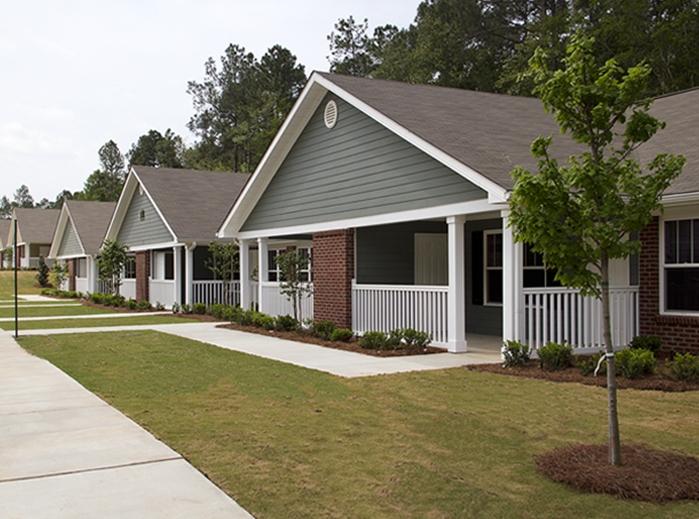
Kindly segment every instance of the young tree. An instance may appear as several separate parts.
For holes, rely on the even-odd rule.
[[[221,243],[211,241],[208,246],[208,250],[212,256],[205,261],[205,265],[214,275],[215,279],[219,279],[227,283],[231,281],[234,272],[238,271],[239,265],[239,252],[237,242]]]
[[[562,70],[549,71],[545,54],[538,50],[531,61],[531,69],[536,85],[535,92],[561,127],[561,132],[569,132],[574,140],[588,149],[582,155],[569,157],[567,166],[560,165],[549,153],[552,137],[539,137],[531,145],[532,154],[539,159],[537,175],[520,167],[511,172],[516,181],[510,204],[511,210],[510,222],[517,240],[531,244],[534,250],[542,254],[545,262],[558,271],[556,278],[564,285],[581,289],[582,295],[591,295],[601,299],[603,314],[603,334],[607,359],[610,464],[621,464],[617,410],[614,353],[610,324],[609,287],[609,259],[625,258],[641,249],[639,241],[626,239],[629,233],[642,230],[650,220],[652,211],[662,210],[660,199],[663,192],[681,171],[685,158],[662,153],[643,167],[632,158],[633,152],[665,125],[647,113],[651,101],[639,98],[645,91],[649,68],[643,65],[628,69],[626,73],[612,60],[600,67],[596,66],[592,40],[578,35],[572,36]]]
[[[53,286],[57,289],[61,289],[63,283],[67,277],[68,273],[68,263],[63,264],[57,260],[53,264],[49,277]]]
[[[275,256],[275,260],[280,269],[282,280],[280,281],[281,293],[285,295],[292,304],[294,313],[293,317],[298,321],[302,319],[301,303],[304,297],[310,296],[312,289],[307,276],[307,270],[311,260],[305,250],[297,249]]]
[[[124,266],[127,260],[127,255],[128,247],[115,240],[105,240],[105,241],[100,251],[100,255],[98,261],[99,277],[112,295],[119,295],[121,283],[121,275]]]
[[[37,271],[36,277],[37,281],[41,287],[46,287],[49,283],[49,268],[46,263],[42,254],[39,257],[38,273]]]

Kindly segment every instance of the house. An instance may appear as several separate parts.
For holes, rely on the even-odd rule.
[[[66,200],[61,208],[49,253],[49,258],[68,264],[68,274],[64,289],[86,293],[92,293],[99,290],[98,286],[99,276],[97,262],[98,255],[116,204],[112,202]]]
[[[170,306],[174,303],[210,302],[223,296],[223,292],[211,292],[223,289],[220,282],[213,279],[213,274],[206,264],[210,258],[208,247],[210,242],[217,241],[216,232],[236,198],[249,178],[249,174],[133,166],[128,174],[105,237],[127,245],[131,254],[126,266],[121,291],[123,296]],[[228,298],[232,290],[224,290]]]
[[[59,210],[54,210],[34,208],[13,208],[8,239],[8,244],[14,244],[14,221],[17,220],[17,240],[19,263],[19,267],[27,268],[39,266],[39,257],[47,259],[53,234],[59,214]],[[45,262],[50,265],[50,261]]]
[[[5,250],[10,248],[12,244],[8,242],[9,234],[10,232],[11,220],[7,219],[0,219],[0,268],[4,268],[11,267],[12,252],[5,252]]]
[[[242,303],[246,306],[255,295],[263,312],[278,305],[278,288],[273,267],[274,251],[311,244],[313,286],[312,312],[314,320],[329,320],[358,332],[410,327],[427,331],[451,352],[466,352],[469,333],[523,341],[537,348],[548,340],[569,342],[579,348],[599,348],[602,344],[599,302],[559,286],[539,256],[520,243],[515,243],[508,222],[508,200],[514,185],[510,172],[517,164],[535,170],[536,164],[528,149],[538,135],[555,135],[551,153],[561,161],[583,149],[563,134],[538,99],[327,74],[313,73],[295,106],[219,230],[218,237],[240,239]],[[616,347],[622,347],[641,330],[639,274],[647,265],[643,257],[613,263],[611,276],[613,334]],[[640,154],[649,156],[657,149],[679,153],[696,150],[696,132],[676,120],[696,119],[697,90],[658,100],[654,109],[669,122],[663,138],[655,140]],[[699,177],[696,161],[691,158],[676,185],[678,200],[695,186],[687,175]],[[247,250],[257,250],[257,265],[246,264]],[[249,284],[249,273],[256,267],[260,285]]]

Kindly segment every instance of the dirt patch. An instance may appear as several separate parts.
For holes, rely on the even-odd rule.
[[[608,445],[587,445],[583,444],[555,450],[538,456],[535,461],[539,471],[557,482],[564,483],[584,492],[610,494],[623,499],[630,499],[662,504],[678,500],[699,500],[699,460],[688,456],[650,450],[642,445],[621,445],[622,466],[609,465]]]

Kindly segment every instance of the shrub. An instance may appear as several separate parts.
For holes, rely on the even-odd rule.
[[[120,295],[105,294],[104,300],[104,304],[108,306],[117,307],[124,306],[125,301],[125,297]]]
[[[161,302],[157,301],[155,305],[155,310],[160,311],[161,311],[165,310],[165,306]]]
[[[591,356],[579,356],[575,358],[576,365],[583,376],[589,376],[594,374],[600,359],[605,356],[605,351],[601,351]],[[606,374],[606,361],[600,365],[600,371],[597,373],[602,375]]]
[[[337,328],[332,332],[330,340],[336,342],[349,342],[352,338],[354,334],[350,329],[342,328]]]
[[[431,343],[433,338],[430,333],[409,328],[402,329],[402,340],[406,348],[411,349],[417,348],[419,349],[423,349]]]
[[[313,325],[313,334],[318,337],[324,340],[330,340],[332,334],[336,327],[334,323],[330,321],[324,320],[316,321]]]
[[[226,305],[220,303],[216,303],[214,304],[213,304],[207,308],[207,313],[218,319],[222,319],[223,315],[223,312],[226,307]]]
[[[262,328],[266,330],[270,330],[274,329],[274,318],[268,315],[256,311],[252,317],[252,324],[257,327]]]
[[[93,303],[98,304],[104,304],[105,298],[105,294],[98,292],[94,292],[96,293],[91,294],[90,299]]]
[[[276,318],[275,325],[275,329],[278,331],[294,331],[298,329],[299,325],[298,321],[289,315],[281,315]]]
[[[531,350],[529,346],[523,344],[519,341],[508,340],[503,342],[502,351],[505,366],[512,367],[521,365],[527,362],[530,358]]]
[[[202,315],[206,314],[206,309],[207,311],[206,304],[204,303],[194,303],[192,309],[194,314]]]
[[[249,326],[253,324],[254,317],[257,312],[254,310],[251,309],[247,310],[242,310],[239,315],[237,324],[244,326]]]
[[[150,310],[153,308],[152,307],[151,303],[147,300],[140,300],[142,301],[138,301],[137,306],[138,310]]]
[[[221,319],[234,323],[235,321],[235,317],[236,311],[240,310],[239,307],[227,306],[225,306],[222,311],[221,314]]]
[[[625,349],[615,353],[615,360],[616,374],[632,379],[638,378],[645,374],[650,374],[654,372],[656,367],[656,360],[651,350],[643,349]]]
[[[137,301],[133,299],[130,299],[126,301],[124,305],[128,310],[136,310],[138,306],[138,305]]]
[[[403,336],[402,333],[402,329],[394,329],[389,333],[385,342],[382,346],[382,349],[391,350],[396,350],[402,348],[403,344],[402,340]]]
[[[172,313],[175,314],[179,313],[181,309],[180,304],[177,302],[173,302],[171,309]]]
[[[636,350],[636,349],[647,350],[654,352],[658,351],[662,345],[660,338],[656,336],[650,335],[644,335],[640,336],[637,336],[633,338],[629,345],[629,349]]]
[[[695,356],[689,353],[685,354],[675,354],[672,360],[666,359],[665,364],[669,372],[670,377],[676,380],[688,382],[699,380],[699,356]]]
[[[551,371],[556,371],[565,369],[570,365],[572,358],[572,346],[564,344],[558,344],[550,341],[538,350],[538,354],[542,368]]]
[[[182,313],[185,314],[189,314],[192,312],[192,308],[189,304],[185,303],[182,303],[180,307]]]
[[[385,333],[377,331],[371,331],[365,333],[361,338],[359,342],[359,347],[366,349],[385,349],[386,347],[387,337]]]

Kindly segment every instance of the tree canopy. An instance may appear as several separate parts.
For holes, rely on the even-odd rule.
[[[170,129],[167,129],[164,135],[156,130],[151,130],[138,138],[137,142],[133,144],[127,154],[127,158],[129,162],[129,168],[134,165],[157,167],[178,168],[184,167],[184,156],[186,147],[182,138]]]
[[[73,195],[76,199],[92,201],[117,201],[119,197],[126,176],[125,163],[124,158],[115,142],[111,139],[99,149],[98,153],[101,169],[96,170],[87,178],[81,191]]]

